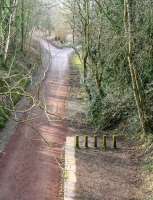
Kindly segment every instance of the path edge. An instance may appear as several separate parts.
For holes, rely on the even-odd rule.
[[[75,149],[75,137],[68,137],[66,138],[65,151],[65,162],[64,179],[64,200],[73,200],[75,199],[75,195],[76,179],[77,181],[76,174],[76,166]]]

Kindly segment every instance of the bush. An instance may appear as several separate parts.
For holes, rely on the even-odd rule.
[[[135,112],[135,107],[132,102],[132,97],[128,96],[118,97],[114,95],[110,94],[109,94],[103,99],[102,99],[98,96],[95,97],[91,102],[89,110],[89,117],[92,124],[96,127],[98,127],[102,129],[115,128],[123,120],[129,119],[127,118],[132,115],[133,112]]]

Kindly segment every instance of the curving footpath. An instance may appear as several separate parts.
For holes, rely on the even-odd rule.
[[[60,166],[60,160],[63,152],[65,140],[68,133],[68,128],[64,122],[48,120],[48,116],[45,111],[39,108],[35,108],[30,112],[30,116],[34,118],[34,120],[18,124],[16,130],[12,136],[1,157],[0,158],[0,200],[60,200],[59,193],[61,181]],[[41,41],[42,57],[42,61],[43,65],[47,65],[49,70],[40,90],[40,97],[46,106],[48,112],[58,115],[62,118],[65,116],[67,108],[67,99],[69,91],[68,81],[69,69],[69,58],[72,52],[72,49],[57,49],[50,44],[43,40]],[[27,114],[23,117],[27,118]]]

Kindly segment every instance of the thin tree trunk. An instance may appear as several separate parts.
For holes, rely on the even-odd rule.
[[[141,127],[144,134],[146,133],[146,120],[145,115],[146,117],[144,101],[143,96],[141,90],[142,89],[140,83],[137,69],[136,68],[134,61],[134,41],[132,27],[133,29],[132,19],[133,21],[132,17],[131,8],[133,0],[124,0],[124,21],[125,31],[128,38],[128,59],[130,74],[131,74],[132,84],[135,100],[137,108],[138,114],[140,121]]]
[[[10,13],[10,15],[8,25],[8,31],[7,35],[6,42],[4,50],[4,61],[5,63],[7,58],[8,52],[8,50],[10,41],[11,31],[11,26],[13,19],[13,18],[15,15],[16,10],[17,0],[14,0],[13,3],[12,13]]]
[[[85,84],[86,91],[89,97],[89,100],[93,99],[92,98],[91,92],[89,87],[88,86],[88,80],[86,79],[88,79],[87,75],[88,77],[87,72],[88,74],[87,68],[87,64],[88,52],[85,53],[87,54],[85,54],[83,59],[84,71],[84,86]]]
[[[24,0],[22,0],[21,3],[21,51],[25,50],[24,49]]]
[[[83,52],[84,52],[83,62],[84,68],[84,82],[86,90],[86,91],[88,94],[90,101],[92,98],[92,97],[90,89],[88,86],[88,69],[87,62],[89,54],[89,0],[85,0],[87,1],[84,1],[84,7],[86,15],[84,27],[84,48]]]

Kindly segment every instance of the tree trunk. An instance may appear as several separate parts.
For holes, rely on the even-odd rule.
[[[17,0],[14,0],[13,2],[12,9],[12,13],[10,13],[8,25],[8,31],[7,35],[6,42],[4,50],[4,61],[5,63],[7,58],[8,52],[8,50],[10,41],[11,31],[11,27],[13,19],[13,18],[15,15],[17,3]]]
[[[133,33],[133,26],[132,22],[133,22],[132,10],[132,6],[133,0],[124,0],[124,23],[126,35],[128,39],[128,58],[129,68],[131,76],[133,90],[136,104],[142,130],[145,135],[147,128],[146,124],[147,125],[146,117],[145,106],[144,96],[142,94],[142,88],[140,82],[140,77],[134,61],[134,49],[135,49]]]
[[[83,58],[84,72],[84,82],[87,94],[88,94],[90,101],[92,98],[92,97],[90,89],[88,86],[88,69],[87,62],[89,54],[89,22],[90,24],[89,19],[89,0],[86,0],[84,3],[84,7],[86,15],[84,27],[84,51],[83,49],[84,54]]]
[[[21,51],[24,51],[24,0],[22,0],[21,3]]]

